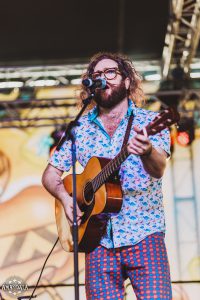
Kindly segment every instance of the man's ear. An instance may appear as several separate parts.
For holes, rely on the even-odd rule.
[[[126,90],[128,90],[130,86],[130,79],[131,78],[127,77],[125,79],[125,84]]]

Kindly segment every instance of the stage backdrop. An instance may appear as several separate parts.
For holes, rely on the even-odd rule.
[[[41,184],[41,175],[47,163],[51,141],[50,134],[54,128],[30,128],[25,130],[15,129],[0,129],[0,193],[1,197],[0,210],[0,282],[1,286],[9,277],[17,276],[22,278],[29,286],[35,284],[43,264],[57,237],[54,213],[54,200],[44,189]],[[197,237],[199,230],[198,218],[200,194],[200,141],[197,137],[192,146],[192,151],[188,148],[182,148],[176,144],[173,159],[169,160],[164,179],[164,203],[166,212],[167,230],[166,238],[172,275],[172,280],[200,280],[200,267],[199,246]],[[41,280],[40,284],[59,284],[64,283],[69,284],[73,283],[73,255],[64,251],[59,244],[53,252],[48,262]],[[73,287],[42,288],[37,291],[38,299],[44,300],[57,299],[73,299],[74,292]],[[173,287],[173,300],[186,299],[199,300],[200,284],[179,284],[175,283]],[[80,276],[80,282],[84,284],[84,257],[82,253],[79,260]],[[128,286],[126,299],[133,299],[132,289]],[[80,287],[81,299],[85,299],[84,287]],[[7,294],[3,293],[4,299],[11,299]],[[194,162],[191,166],[191,157]]]

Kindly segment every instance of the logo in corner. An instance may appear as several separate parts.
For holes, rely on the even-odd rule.
[[[8,295],[12,297],[16,297],[16,298],[20,295],[21,295],[26,291],[28,290],[28,286],[25,281],[21,278],[17,276],[13,276],[6,279],[6,280],[2,285],[2,291],[3,291]]]

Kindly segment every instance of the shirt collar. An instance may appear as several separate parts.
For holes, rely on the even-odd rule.
[[[132,113],[135,117],[136,113],[136,107],[134,103],[131,99],[128,99],[128,109],[126,115],[128,118]],[[90,122],[94,121],[97,117],[99,113],[98,106],[96,106],[90,110],[88,114],[88,119]]]

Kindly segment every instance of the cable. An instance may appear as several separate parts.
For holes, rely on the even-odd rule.
[[[30,299],[37,297],[35,296],[34,295],[35,291],[37,288],[43,272],[46,264],[49,258],[55,247],[58,242],[59,238],[57,238],[57,239],[48,255],[44,263],[39,276],[36,284],[30,297],[28,296],[24,296],[18,297],[18,300],[25,299],[25,298],[27,299],[28,297],[28,300],[32,300]]]

